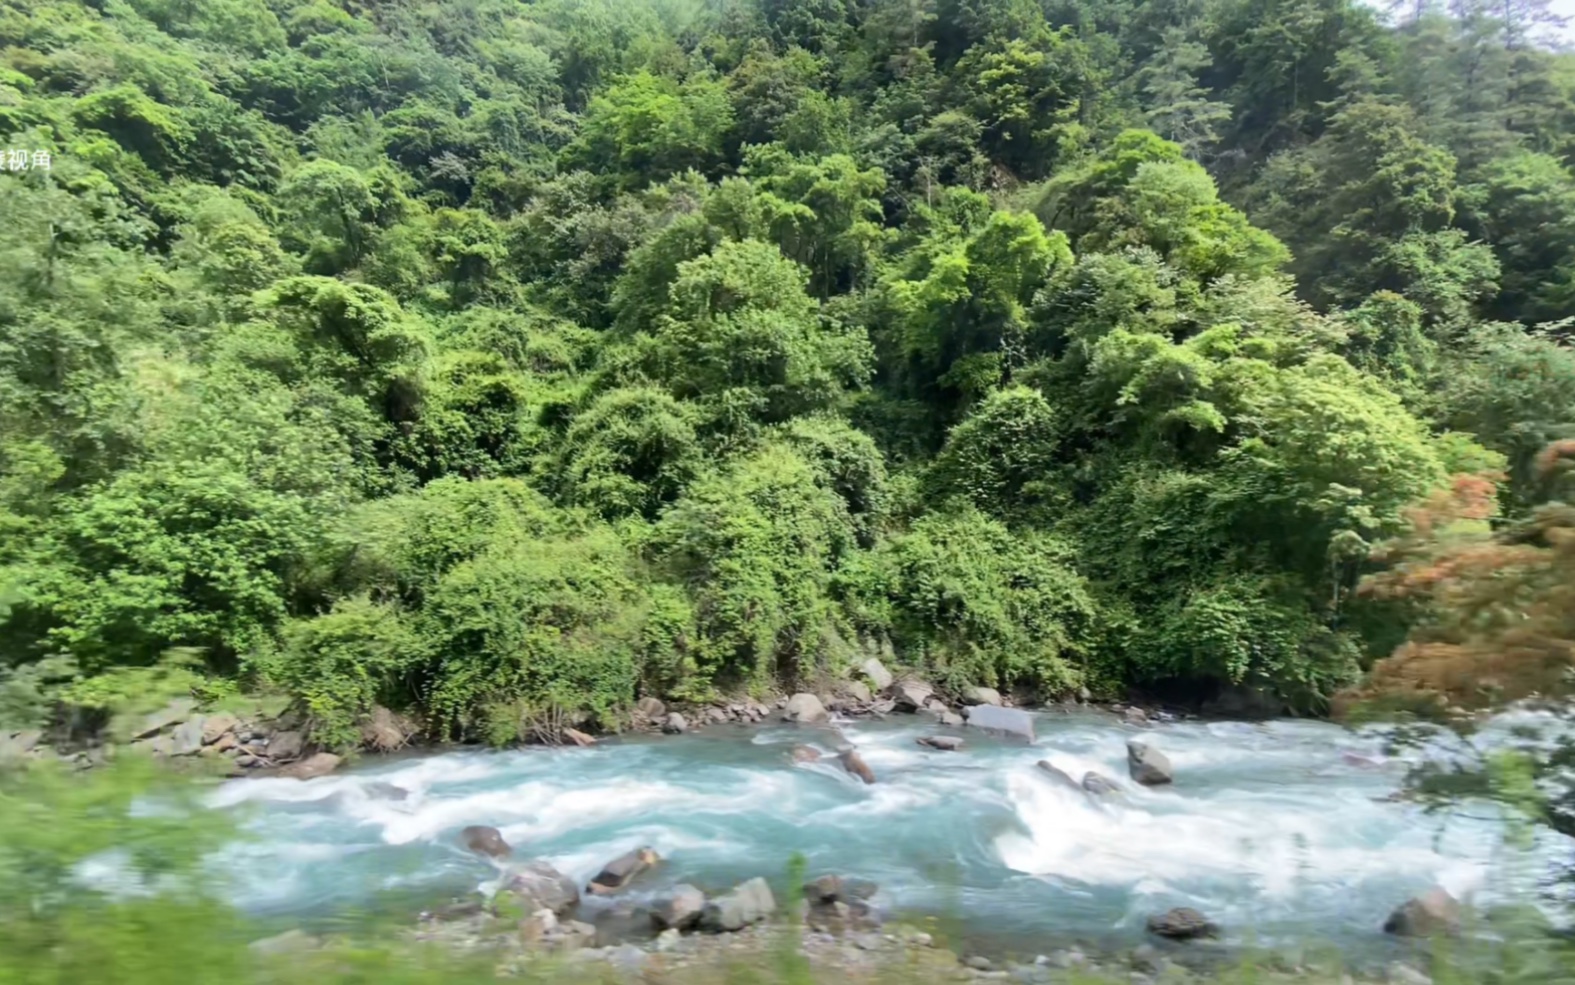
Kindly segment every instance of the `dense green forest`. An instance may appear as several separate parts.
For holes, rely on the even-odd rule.
[[[347,743],[374,702],[420,713],[434,735],[511,741],[547,708],[586,709],[610,724],[642,694],[699,700],[721,689],[829,673],[883,650],[949,684],[1199,694],[1218,681],[1267,685],[1295,708],[1316,712],[1427,615],[1416,604],[1356,593],[1375,545],[1405,529],[1409,508],[1461,473],[1503,472],[1497,509],[1512,519],[1548,497],[1535,455],[1575,419],[1575,357],[1564,342],[1575,307],[1575,56],[1556,53],[1546,0],[1407,0],[1388,10],[1329,0],[0,0],[0,145],[28,162],[0,176],[0,724],[19,728],[171,676],[207,690],[272,687],[301,699],[323,744]]]

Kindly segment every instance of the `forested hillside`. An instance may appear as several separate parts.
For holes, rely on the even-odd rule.
[[[1312,712],[1406,635],[1414,604],[1355,592],[1374,545],[1406,529],[1407,510],[1463,473],[1502,471],[1499,510],[1522,514],[1548,495],[1535,455],[1575,417],[1575,358],[1565,344],[1575,291],[1575,57],[1552,53],[1546,0],[1407,0],[1391,12],[1330,0],[0,0],[0,149],[13,150],[0,181],[0,725],[19,727],[159,681],[280,689],[303,700],[322,744],[347,743],[374,702],[420,713],[434,735],[511,741],[551,706],[589,710],[610,723],[640,695],[701,699],[718,689],[833,672],[883,648],[944,682],[1109,694],[1129,685],[1199,694],[1216,682],[1264,684]]]

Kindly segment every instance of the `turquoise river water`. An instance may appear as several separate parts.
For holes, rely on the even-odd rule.
[[[1038,713],[1038,740],[1031,747],[964,732],[968,748],[958,753],[929,752],[914,740],[938,732],[929,716],[839,723],[841,734],[860,748],[880,781],[865,787],[832,762],[795,766],[787,755],[795,742],[835,748],[833,731],[793,726],[713,727],[696,734],[608,741],[591,748],[464,751],[382,760],[322,780],[233,780],[212,794],[213,807],[240,811],[247,837],[220,858],[239,904],[260,917],[303,920],[351,911],[417,909],[463,896],[496,881],[496,870],[456,845],[458,829],[473,824],[496,825],[520,855],[544,857],[583,884],[606,860],[640,845],[654,846],[665,862],[630,890],[638,899],[683,881],[714,891],[759,874],[781,881],[792,853],[803,853],[810,869],[873,879],[881,888],[875,901],[890,913],[949,917],[962,935],[1028,955],[1065,941],[1121,946],[1140,941],[1146,915],[1177,905],[1195,906],[1226,927],[1227,941],[1279,946],[1312,938],[1344,949],[1382,951],[1381,923],[1396,903],[1436,882],[1480,905],[1522,888],[1506,861],[1500,825],[1484,809],[1451,818],[1427,817],[1414,805],[1383,801],[1401,781],[1406,764],[1383,756],[1378,737],[1316,722],[1180,722],[1139,730],[1098,712]],[[1170,756],[1177,777],[1174,787],[1145,790],[1125,777],[1125,742],[1138,734]],[[1033,765],[1042,758],[1077,776],[1094,769],[1122,784],[1125,803],[1102,806],[1046,781]]]

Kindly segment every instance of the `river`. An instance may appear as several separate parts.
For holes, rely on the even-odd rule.
[[[927,715],[839,724],[880,778],[866,787],[831,762],[794,766],[787,755],[795,742],[832,748],[836,739],[825,728],[716,726],[684,736],[639,736],[586,748],[461,751],[369,762],[352,771],[308,782],[276,779],[230,781],[213,794],[212,806],[241,812],[246,837],[218,859],[238,903],[260,918],[313,919],[333,913],[414,910],[486,887],[497,873],[455,844],[458,830],[474,823],[496,825],[520,855],[544,857],[583,884],[603,862],[640,845],[654,846],[665,862],[631,891],[638,898],[683,881],[714,891],[759,874],[781,881],[793,852],[803,853],[810,869],[872,879],[881,886],[876,902],[891,913],[941,916],[978,946],[1029,954],[1075,940],[1098,948],[1139,943],[1146,915],[1175,906],[1195,906],[1225,927],[1227,941],[1280,947],[1309,940],[1379,960],[1388,946],[1378,929],[1393,906],[1435,882],[1481,905],[1524,887],[1507,861],[1500,826],[1484,808],[1446,820],[1382,798],[1397,789],[1405,763],[1384,758],[1378,736],[1317,722],[1179,722],[1138,730],[1101,713],[1048,711],[1036,715],[1039,736],[1031,748],[964,730],[968,747],[956,753],[929,752],[914,740],[938,731]],[[1102,806],[1048,782],[1034,767],[1042,758],[1077,776],[1094,769],[1121,783],[1125,802]],[[1138,735],[1170,756],[1176,785],[1147,790],[1126,779],[1125,741]]]

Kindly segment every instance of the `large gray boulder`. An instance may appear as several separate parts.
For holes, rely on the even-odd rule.
[[[892,691],[895,710],[906,713],[915,713],[925,708],[933,694],[933,689],[929,685],[919,681],[907,680],[896,685]]]
[[[1461,921],[1461,907],[1457,900],[1446,890],[1439,886],[1435,886],[1413,898],[1394,910],[1383,925],[1384,932],[1392,935],[1407,937],[1432,937],[1440,935],[1454,935],[1459,932]]]
[[[991,705],[976,705],[965,708],[964,713],[968,725],[995,734],[1023,740],[1032,743],[1035,738],[1033,719],[1031,715],[1023,710],[1004,708]]]
[[[580,894],[575,882],[545,861],[532,860],[509,869],[499,895],[506,895],[519,902],[527,913],[547,908],[560,916],[574,908],[580,902]]]
[[[296,731],[281,731],[271,736],[268,740],[266,748],[266,754],[268,758],[278,762],[294,759],[300,756],[304,745],[304,739],[301,733]]]
[[[765,920],[775,912],[777,904],[766,880],[757,877],[737,886],[730,893],[707,902],[700,920],[700,927],[712,932],[733,932]]]
[[[817,724],[827,722],[830,717],[829,713],[816,695],[808,693],[798,693],[789,698],[781,717],[786,721],[807,724]]]
[[[1169,760],[1164,754],[1142,742],[1134,740],[1127,743],[1129,773],[1136,783],[1148,786],[1166,785],[1174,782],[1173,769]]]
[[[201,716],[195,716],[179,724],[171,731],[168,754],[172,756],[190,756],[200,752],[204,744],[205,719]]]
[[[681,884],[673,888],[669,895],[658,904],[651,913],[652,921],[658,929],[688,930],[694,927],[700,920],[706,904],[705,894],[692,885]]]
[[[871,657],[862,664],[860,669],[870,681],[873,688],[876,692],[882,692],[893,685],[895,678],[878,657]]]

